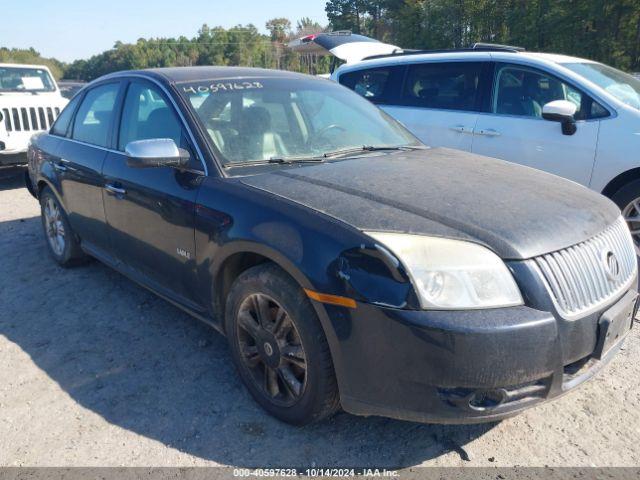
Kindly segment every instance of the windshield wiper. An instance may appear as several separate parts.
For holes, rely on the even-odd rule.
[[[326,152],[319,156],[308,156],[272,157],[266,160],[259,160],[236,162],[231,162],[224,165],[224,168],[229,168],[278,164],[320,163],[324,162],[327,159],[350,154],[363,153],[379,151],[407,151],[419,149],[425,149],[429,147],[418,145],[384,146],[373,146],[363,145],[365,146],[338,150],[330,152]]]
[[[273,157],[268,160],[268,163],[286,164],[301,163],[321,163],[324,161],[324,157]]]
[[[321,163],[325,161],[324,157],[272,157],[267,160],[261,160],[238,162],[231,162],[223,166],[226,168],[239,167],[256,166],[274,164],[286,164],[309,163]]]
[[[426,148],[418,145],[412,146],[413,145],[389,146],[381,146],[363,145],[365,146],[345,149],[341,150],[337,150],[332,152],[327,152],[322,155],[323,158],[329,158],[356,153],[370,152],[383,151],[396,151],[401,150],[403,151]]]

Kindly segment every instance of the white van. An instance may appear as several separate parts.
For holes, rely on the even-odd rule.
[[[0,63],[0,167],[23,164],[27,163],[26,154],[29,141],[33,134],[41,131],[48,130],[68,101],[62,97],[54,79],[47,67],[39,65],[5,64]]]
[[[361,94],[401,122],[427,145],[454,148],[511,161],[547,171],[585,185],[613,199],[623,211],[636,241],[640,244],[640,80],[606,65],[583,59],[559,55],[526,52],[521,48],[479,43],[468,49],[435,52],[403,51],[397,47],[389,53],[380,55],[381,46],[373,42],[372,57],[366,57],[368,44],[359,38],[354,40],[347,63],[333,71],[331,78]],[[315,44],[327,44],[328,38],[312,39]],[[341,49],[348,41],[348,35],[341,35]],[[358,54],[353,53],[357,43]]]

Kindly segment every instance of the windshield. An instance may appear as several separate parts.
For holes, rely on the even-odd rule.
[[[222,162],[227,165],[283,159],[317,158],[328,154],[351,149],[415,146],[421,145],[411,133],[369,102],[347,89],[328,80],[309,78],[270,78],[266,77],[192,82],[178,84],[179,91],[187,98],[206,130]]]
[[[49,73],[44,69],[28,67],[0,67],[0,92],[5,91],[55,91],[55,84]]]
[[[636,109],[640,110],[640,81],[627,73],[605,65],[596,63],[564,63],[563,66],[584,77],[593,83],[597,85],[622,102]]]

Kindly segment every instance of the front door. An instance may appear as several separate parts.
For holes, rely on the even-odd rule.
[[[150,83],[135,80],[129,84],[125,97],[117,142],[117,152],[108,153],[103,169],[104,183],[103,195],[105,212],[113,251],[116,257],[120,260],[146,283],[165,293],[177,294],[179,300],[195,300],[195,249],[194,232],[195,204],[203,174],[197,171],[200,164],[186,140],[182,124],[174,109],[160,89]],[[191,151],[194,168],[187,171],[167,167],[147,168],[129,168],[124,150],[130,141],[154,138],[168,138],[174,140],[176,144]]]
[[[599,125],[598,119],[607,112],[584,93],[551,75],[533,68],[510,64],[498,64],[496,68],[494,95],[492,100],[491,113],[479,115],[474,134],[472,149],[474,153],[511,161],[559,175],[585,185],[589,183],[595,157]],[[577,132],[572,135],[563,135],[560,124],[542,119],[542,107],[552,100],[567,100],[577,104]]]

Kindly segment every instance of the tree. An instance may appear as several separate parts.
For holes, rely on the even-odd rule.
[[[56,59],[42,57],[39,52],[32,48],[26,49],[11,49],[4,47],[0,47],[0,63],[36,64],[48,66],[54,78],[58,79],[62,76],[64,68],[64,64]]]
[[[325,8],[332,30],[350,30],[407,48],[431,49],[465,47],[479,41],[519,45],[531,50],[549,51],[591,58],[625,69],[640,70],[640,2],[636,0],[327,0]]]
[[[265,27],[270,33],[272,41],[282,43],[288,38],[291,32],[291,23],[288,19],[284,18],[274,18],[266,22]]]

